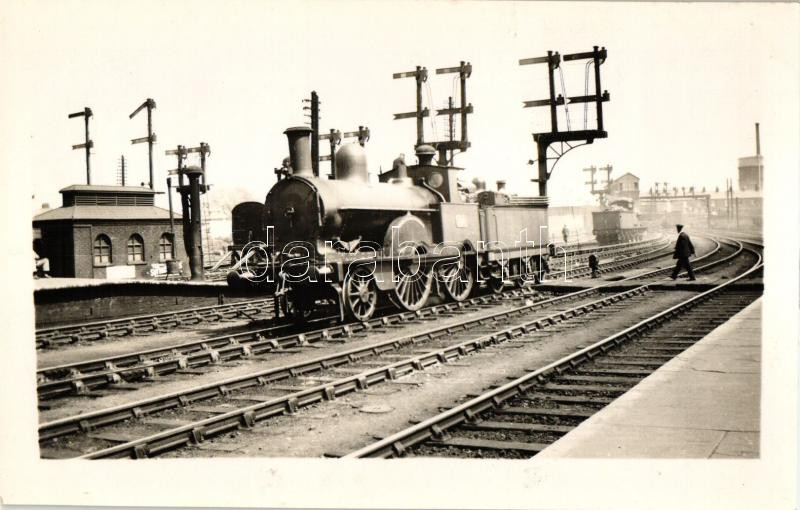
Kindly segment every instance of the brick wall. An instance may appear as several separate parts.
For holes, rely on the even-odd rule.
[[[110,266],[123,266],[122,271],[128,268],[132,269],[132,276],[139,278],[150,278],[151,264],[165,264],[159,260],[159,242],[162,235],[169,232],[169,220],[153,220],[149,221],[105,221],[73,223],[69,221],[43,222],[36,225],[41,231],[41,254],[50,259],[51,277],[106,278],[108,269],[106,265],[95,265],[93,253],[94,241],[98,235],[105,234],[110,238],[112,247],[112,261]],[[141,236],[144,244],[144,261],[139,263],[127,263],[127,241],[133,233]],[[183,262],[184,274],[189,275],[188,258],[185,251],[181,223],[177,222],[175,231],[174,240],[175,260]]]
[[[87,244],[81,236],[81,255],[77,256],[78,248],[77,228],[76,230],[76,272],[81,272],[87,271],[93,278],[106,278],[107,266],[95,266],[93,254],[94,239],[101,234],[107,235],[111,241],[112,266],[127,266],[132,268],[136,278],[149,278],[152,264],[164,264],[159,259],[159,242],[162,235],[169,232],[169,221],[156,221],[146,222],[96,222],[91,225],[89,242]],[[134,234],[138,234],[142,238],[144,245],[144,262],[128,263],[127,248],[128,239]],[[174,243],[175,260],[183,261],[184,273],[188,275],[188,261],[183,244],[182,232],[180,228],[176,228]],[[85,256],[83,250],[88,250]]]
[[[93,272],[91,263],[93,238],[92,234],[91,225],[83,224],[75,224],[72,230],[72,246],[74,265],[74,276],[78,278],[92,278],[96,276]]]
[[[170,311],[203,306],[219,305],[221,298],[225,303],[266,297],[262,294],[238,292],[226,286],[208,285],[154,284],[148,283],[131,282],[109,285],[48,289],[41,289],[34,292],[35,315],[37,328],[84,321],[89,321]]]

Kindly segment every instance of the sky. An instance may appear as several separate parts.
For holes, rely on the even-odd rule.
[[[91,106],[93,184],[115,184],[120,154],[128,159],[128,183],[147,182],[147,144],[130,145],[130,139],[146,136],[146,116],[127,117],[147,97],[155,98],[156,189],[164,192],[167,171],[176,167],[176,159],[163,153],[179,144],[196,147],[203,140],[211,145],[207,180],[221,193],[234,189],[244,197],[261,201],[274,181],[273,170],[288,153],[284,129],[305,122],[302,99],[315,89],[321,97],[321,128],[349,131],[368,125],[372,136],[366,147],[371,173],[388,168],[401,151],[413,162],[415,120],[392,120],[392,114],[414,110],[414,79],[392,80],[392,74],[425,65],[430,72],[425,105],[440,109],[454,90],[453,75],[435,75],[433,69],[470,61],[474,69],[466,93],[476,112],[469,117],[470,150],[455,157],[466,182],[477,176],[492,182],[502,178],[518,194],[534,194],[534,167],[526,163],[536,155],[531,133],[550,130],[547,108],[522,108],[522,101],[547,98],[547,75],[545,66],[518,66],[518,59],[545,55],[548,50],[570,53],[589,51],[593,45],[606,46],[609,56],[602,68],[602,88],[609,91],[612,100],[604,105],[607,138],[569,152],[558,164],[548,187],[552,205],[593,204],[582,168],[613,164],[613,177],[630,172],[640,177],[645,191],[656,181],[678,186],[715,187],[736,176],[737,158],[755,154],[754,122],[761,122],[761,143],[767,181],[798,170],[798,4],[681,4],[489,2],[338,2],[24,1],[8,0],[0,9],[0,63],[5,71],[0,78],[3,184],[30,191],[32,212],[44,202],[60,206],[59,188],[85,181],[84,155],[70,146],[83,142],[83,121],[66,116]],[[584,66],[582,62],[563,65],[566,96],[584,95]],[[583,128],[583,107],[570,108],[572,129]],[[426,139],[443,138],[445,126],[426,123]],[[589,127],[595,122],[593,105],[589,110]]]

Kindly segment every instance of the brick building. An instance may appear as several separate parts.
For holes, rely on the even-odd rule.
[[[39,231],[39,239],[35,239],[35,250],[50,261],[51,276],[87,278],[144,278],[165,275],[168,261],[182,261],[184,272],[188,270],[188,260],[184,248],[180,215],[175,215],[175,234],[171,234],[168,210],[153,205],[156,192],[148,188],[115,186],[73,185],[61,190],[63,206],[35,215],[32,228]]]
[[[638,206],[638,202],[640,194],[639,187],[639,183],[640,179],[636,176],[628,172],[610,182],[607,189],[608,194],[617,197],[622,197],[630,199],[634,203],[634,207]]]

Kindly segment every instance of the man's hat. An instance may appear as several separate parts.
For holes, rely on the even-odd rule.
[[[685,226],[681,224],[676,224],[676,227],[679,229],[681,229]]]

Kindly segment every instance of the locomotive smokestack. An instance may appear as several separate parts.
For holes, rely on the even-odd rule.
[[[291,166],[293,175],[298,175],[306,177],[314,177],[311,156],[311,128],[303,125],[298,127],[290,127],[284,132],[288,140]]]
[[[760,136],[759,123],[755,123],[756,141],[756,152],[757,156],[761,156],[760,147]]]
[[[503,192],[505,191],[506,181],[504,180],[498,180],[496,183],[498,192]]]

